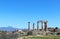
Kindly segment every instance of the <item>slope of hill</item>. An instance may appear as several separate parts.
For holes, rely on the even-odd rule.
[[[7,31],[13,31],[18,29],[19,28],[14,28],[10,26],[6,27],[0,27],[0,30]]]

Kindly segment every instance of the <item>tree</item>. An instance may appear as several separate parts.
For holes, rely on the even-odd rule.
[[[57,27],[55,27],[55,29],[60,29]]]

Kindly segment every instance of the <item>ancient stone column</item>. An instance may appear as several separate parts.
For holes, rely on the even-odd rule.
[[[46,21],[44,22],[45,30],[44,28],[45,32],[48,31],[47,24],[48,21]]]
[[[34,23],[33,22],[33,32],[35,29]]]
[[[39,31],[39,21],[37,21],[37,31]]]
[[[41,34],[44,35],[44,21],[43,20],[39,21],[41,22],[42,32]]]
[[[28,22],[28,31],[30,31],[30,22]]]
[[[41,21],[42,31],[44,31],[44,21]]]

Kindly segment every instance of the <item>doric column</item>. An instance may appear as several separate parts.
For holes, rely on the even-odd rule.
[[[30,31],[30,22],[28,22],[28,31]]]
[[[45,21],[44,23],[45,29],[43,30],[48,31],[47,24],[48,21]]]
[[[41,21],[42,31],[44,31],[44,21]]]
[[[39,21],[37,21],[37,31],[39,31]]]
[[[35,29],[34,23],[33,22],[33,32]]]

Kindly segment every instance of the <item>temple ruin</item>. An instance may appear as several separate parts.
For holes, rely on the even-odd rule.
[[[47,33],[48,29],[48,24],[47,26],[48,21],[39,20],[37,21],[37,25],[36,27],[34,22],[33,25],[33,30],[32,28],[33,35],[34,33],[38,35],[43,35]],[[31,31],[30,28],[30,22],[28,22],[28,32]],[[35,26],[37,29],[35,31]],[[41,29],[40,30],[40,28],[41,28]]]

